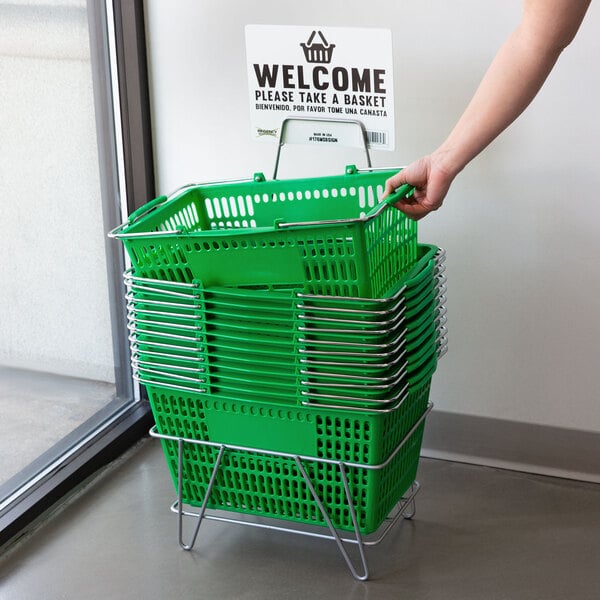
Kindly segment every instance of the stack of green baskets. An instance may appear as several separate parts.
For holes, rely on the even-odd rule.
[[[445,347],[443,252],[436,247],[416,244],[416,227],[398,211],[376,203],[391,172],[361,173],[350,167],[341,177],[268,182],[257,176],[252,182],[190,186],[170,199],[159,199],[113,233],[126,244],[133,266],[125,275],[133,369],[136,377],[146,386],[159,434],[232,446],[218,472],[207,506],[314,524],[324,524],[322,515],[295,462],[294,456],[306,457],[307,471],[336,528],[353,529],[352,517],[339,474],[339,462],[344,462],[361,532],[375,531],[415,478],[432,374]],[[214,446],[185,443],[182,479],[184,502],[201,505],[218,451]],[[162,440],[172,477],[177,481],[177,441]]]

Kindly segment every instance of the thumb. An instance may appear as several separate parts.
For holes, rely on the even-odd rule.
[[[407,182],[406,175],[403,169],[385,181],[384,192],[382,199],[386,197],[395,191],[399,187]]]

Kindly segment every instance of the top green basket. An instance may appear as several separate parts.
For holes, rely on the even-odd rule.
[[[389,205],[411,192],[412,187],[404,186],[380,203],[385,181],[398,170],[360,171],[349,165],[344,175],[313,178],[266,181],[262,174],[256,174],[253,180],[190,185],[167,197],[159,197],[132,213],[127,222],[113,230],[110,235],[122,240],[138,276],[171,281],[188,282],[199,280],[206,286],[293,284],[303,283],[307,293],[346,296],[377,297],[386,292],[397,278],[408,271],[417,259],[417,224]]]

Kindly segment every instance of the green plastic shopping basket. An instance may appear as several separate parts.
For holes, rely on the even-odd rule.
[[[411,383],[410,390],[396,407],[383,411],[338,409],[315,406],[292,407],[262,402],[248,402],[235,397],[227,399],[154,385],[147,386],[158,433],[183,439],[228,445],[230,449],[225,455],[207,505],[211,508],[277,518],[315,525],[325,525],[322,516],[291,455],[308,457],[305,466],[336,527],[352,531],[353,523],[337,465],[317,462],[322,459],[350,463],[347,473],[360,530],[366,534],[376,530],[415,479],[419,458],[424,422],[417,425],[426,413],[431,379],[435,366],[433,361],[430,368],[421,370]],[[195,506],[202,504],[219,448],[190,442],[183,445],[182,478],[183,502]],[[175,487],[178,481],[178,442],[173,440],[161,440]],[[390,458],[397,447],[408,436],[400,451]],[[281,453],[275,456],[259,449]],[[255,448],[252,452],[236,448]]]
[[[434,257],[438,249],[433,246],[419,246],[420,259],[408,276],[399,280],[399,290],[393,297],[375,300],[308,296],[239,289],[206,290],[194,284],[153,281],[128,274],[130,323],[132,332],[132,361],[136,375],[142,383],[175,384],[189,389],[214,394],[235,393],[244,398],[262,398],[294,404],[311,397],[327,402],[370,406],[392,403],[405,384],[405,376],[437,350],[436,300],[434,296]],[[294,304],[303,307],[295,315]],[[404,302],[405,293],[411,298]],[[229,312],[232,299],[234,309]]]
[[[261,173],[249,181],[189,185],[168,197],[162,195],[131,214],[127,221],[109,234],[122,240],[137,274],[144,277],[173,281],[189,282],[197,279],[207,287],[228,285],[301,284],[308,293],[349,296],[378,297],[389,289],[391,283],[411,268],[417,257],[417,224],[389,205],[412,192],[411,186],[404,186],[380,203],[385,181],[398,170],[361,171],[350,165],[342,176],[267,181]]]

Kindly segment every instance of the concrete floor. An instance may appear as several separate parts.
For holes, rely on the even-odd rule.
[[[115,395],[115,388],[114,384],[52,374],[6,367],[0,365],[0,400],[2,408],[2,417],[0,421],[0,485],[11,478],[109,403]]]
[[[353,580],[333,542],[214,522],[204,523],[196,547],[191,553],[178,548],[176,516],[168,510],[175,496],[158,441],[147,439],[75,494],[60,511],[45,519],[36,531],[8,551],[0,561],[0,599],[5,600],[207,599],[282,600],[290,599],[377,600],[406,598],[412,600],[595,600],[600,596],[600,486],[435,460],[422,459],[419,476],[422,487],[417,499],[417,513],[413,521],[404,521],[380,545],[366,550],[372,577],[367,583]]]

